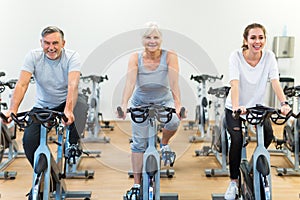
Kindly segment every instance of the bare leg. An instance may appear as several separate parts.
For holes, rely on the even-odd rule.
[[[162,139],[161,144],[168,144],[168,143],[170,139],[176,132],[176,129],[175,131],[171,131],[164,128],[162,130],[163,134],[162,135]]]
[[[134,184],[141,184],[141,178],[143,162],[143,153],[134,153],[133,151],[131,159],[132,160],[132,164],[134,179]]]

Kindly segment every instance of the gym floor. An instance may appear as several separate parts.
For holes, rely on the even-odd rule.
[[[110,143],[83,143],[84,150],[101,150],[100,158],[95,155],[83,158],[80,164],[80,170],[93,170],[95,174],[93,179],[87,179],[83,178],[77,179],[66,179],[68,190],[92,191],[92,200],[118,200],[123,199],[123,195],[132,185],[133,179],[128,177],[127,172],[131,169],[129,141],[130,135],[130,123],[127,121],[120,121],[113,123],[115,131],[103,130],[103,134],[110,139]],[[194,151],[211,144],[209,142],[195,143],[189,143],[189,137],[196,134],[196,129],[192,130],[184,130],[183,125],[188,123],[183,121],[179,130],[171,142],[171,148],[177,153],[177,158],[174,166],[175,174],[173,178],[161,178],[161,193],[178,193],[179,199],[186,200],[210,200],[213,192],[219,194],[225,192],[229,181],[229,177],[206,177],[204,170],[208,168],[218,168],[220,167],[214,156],[206,156],[196,157]],[[11,171],[17,171],[17,177],[13,180],[0,180],[0,188],[1,200],[20,200],[26,199],[25,195],[29,192],[32,178],[32,170],[27,160],[23,156],[19,156],[6,170]],[[300,177],[294,176],[278,176],[276,172],[276,167],[290,167],[288,161],[282,156],[278,154],[271,154],[272,174],[273,200],[294,200],[299,199],[299,193]],[[282,127],[275,127],[275,133],[278,137],[282,136],[281,131]],[[20,151],[22,151],[21,139],[22,133],[18,133],[17,140],[19,144]],[[249,157],[255,145],[253,142],[248,145],[248,151]],[[272,144],[270,148],[275,148]]]

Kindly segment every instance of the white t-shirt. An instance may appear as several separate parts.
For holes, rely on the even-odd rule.
[[[246,61],[242,53],[242,49],[238,49],[232,53],[229,59],[229,82],[232,80],[239,80],[239,106],[245,106],[246,108],[255,106],[257,104],[264,104],[264,99],[266,92],[267,84],[268,80],[279,79],[279,75],[277,63],[275,56],[273,52],[269,50],[262,50],[262,56],[258,64],[254,67],[250,66]],[[225,108],[232,110],[231,91],[226,100]]]

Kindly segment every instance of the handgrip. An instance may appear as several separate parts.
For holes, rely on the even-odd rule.
[[[242,111],[240,110],[242,109],[239,109],[235,111],[232,113],[232,115],[234,119],[238,119]]]
[[[62,114],[62,118],[66,124],[68,121],[68,119],[64,113]]]
[[[179,115],[181,118],[186,118],[186,112],[185,114],[186,110],[185,107],[181,107],[181,109]]]
[[[122,118],[124,117],[124,113],[121,107],[119,105],[117,108],[118,116]]]
[[[8,118],[1,112],[0,111],[0,116],[4,122],[5,121],[7,124],[8,122]]]

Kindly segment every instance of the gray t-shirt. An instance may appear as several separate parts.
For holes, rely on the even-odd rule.
[[[264,104],[264,99],[266,92],[267,84],[268,80],[279,79],[279,75],[277,63],[275,56],[273,52],[269,50],[262,50],[262,56],[258,64],[254,67],[250,66],[246,61],[242,53],[242,49],[238,49],[232,53],[229,59],[229,82],[232,80],[239,80],[239,106],[245,106],[246,108],[255,106],[257,104]],[[225,107],[232,110],[231,93],[227,96]]]
[[[31,51],[26,55],[24,64],[21,69],[22,70],[32,73],[35,79],[36,87],[36,93],[35,106],[40,108],[45,107],[52,108],[57,106],[65,101],[67,96],[68,88],[68,73],[72,71],[80,71],[81,69],[80,57],[78,53],[74,51],[66,49],[62,49],[62,53],[60,58],[56,60],[49,60],[41,48],[39,49],[35,49]]]

